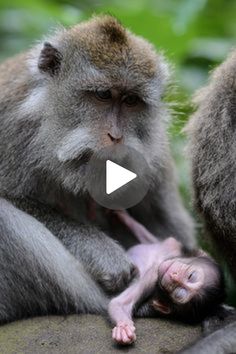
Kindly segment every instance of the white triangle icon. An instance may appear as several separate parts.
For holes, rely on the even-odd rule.
[[[107,160],[106,163],[106,194],[110,194],[124,185],[136,178],[137,176],[136,174],[109,160]]]

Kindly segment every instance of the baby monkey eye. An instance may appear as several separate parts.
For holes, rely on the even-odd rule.
[[[112,94],[110,90],[99,90],[95,91],[95,97],[100,100],[108,100],[112,98]]]
[[[191,282],[195,282],[197,279],[197,275],[196,271],[193,271],[193,273],[192,271],[188,277],[188,280]]]
[[[124,98],[123,102],[125,102],[125,104],[129,106],[133,106],[137,104],[140,100],[138,96],[134,94],[130,95],[129,95]]]

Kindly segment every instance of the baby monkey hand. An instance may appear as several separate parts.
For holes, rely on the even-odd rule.
[[[117,323],[116,327],[113,328],[112,332],[112,336],[113,340],[119,344],[125,345],[132,344],[136,339],[135,329],[133,321],[123,321]]]

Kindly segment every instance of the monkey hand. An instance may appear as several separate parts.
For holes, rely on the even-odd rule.
[[[119,344],[125,345],[132,344],[136,339],[135,329],[133,321],[125,321],[121,322],[118,322],[116,326],[116,327],[113,328],[112,332],[112,336],[113,340]]]
[[[95,277],[98,282],[102,287],[106,291],[111,294],[119,292],[126,288],[132,279],[138,274],[138,270],[131,262],[123,250],[120,246],[116,244],[117,247],[113,248],[113,254],[106,254],[105,250],[102,258],[100,263],[97,259],[96,265],[97,267]]]

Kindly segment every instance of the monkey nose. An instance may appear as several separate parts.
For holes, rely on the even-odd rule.
[[[179,278],[179,274],[176,272],[174,272],[170,274],[172,280],[178,283],[180,279]]]
[[[115,134],[111,134],[109,131],[108,136],[113,143],[119,143],[123,140],[123,136],[121,135],[119,135],[115,136]]]

